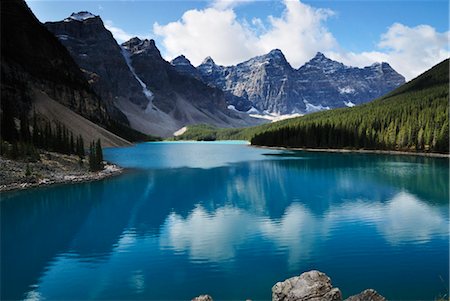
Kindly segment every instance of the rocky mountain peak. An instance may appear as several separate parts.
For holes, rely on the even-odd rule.
[[[179,55],[170,62],[171,64],[175,66],[179,66],[183,65],[192,66],[191,62],[183,55]]]
[[[96,18],[100,19],[100,17],[93,14],[87,11],[82,11],[75,13],[75,12],[71,14],[68,18],[64,19],[64,22],[70,22],[75,21],[82,22],[87,20]]]
[[[202,61],[201,65],[216,65],[213,59],[209,56],[207,57]]]
[[[327,74],[336,72],[337,71],[345,68],[345,65],[341,63],[328,58],[323,53],[319,52],[317,52],[315,56],[303,66],[300,68],[307,68],[305,69],[311,68],[324,70],[322,71]]]
[[[123,43],[122,44],[123,47],[129,49],[134,49],[132,48],[136,47],[142,43],[142,41],[141,39],[137,37],[134,37],[129,40]]]
[[[155,41],[152,39],[146,39],[142,40],[138,37],[134,37],[129,40],[121,44],[122,47],[126,49],[133,55],[137,54],[146,53],[147,55],[154,56],[161,58],[162,58],[159,50],[156,46]]]
[[[179,73],[186,75],[191,76],[200,80],[201,80],[201,75],[199,72],[184,55],[180,55],[172,60],[170,63]]]
[[[263,57],[267,58],[272,59],[279,62],[287,63],[287,62],[286,58],[283,53],[280,49],[273,49],[267,54],[263,56]]]

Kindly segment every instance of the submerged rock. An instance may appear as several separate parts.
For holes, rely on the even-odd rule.
[[[346,301],[386,301],[386,299],[375,291],[376,290],[371,289],[367,289],[362,292],[356,295],[350,297],[345,300]]]
[[[321,300],[326,301],[342,300],[342,296],[340,290],[332,287],[330,278],[325,273],[314,270],[302,274],[299,276],[293,277],[288,279],[283,282],[279,282],[272,287],[272,301],[302,301],[304,300],[317,301]]]

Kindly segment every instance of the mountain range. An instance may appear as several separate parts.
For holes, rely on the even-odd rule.
[[[323,54],[319,52],[309,61],[296,70],[289,64],[281,50],[275,49],[264,55],[255,57],[238,65],[225,67],[215,64],[212,58],[208,57],[196,68],[182,55],[171,61],[180,73],[187,74],[200,79],[212,86],[222,89],[227,94],[235,97],[228,99],[229,105],[233,105],[237,110],[255,113],[291,114],[296,113],[304,114],[322,110],[348,106],[349,107],[364,103],[374,99],[392,90],[405,82],[405,78],[399,74],[387,63],[376,63],[370,66],[363,68],[350,67],[328,58]]]
[[[2,108],[7,105],[15,108],[14,116],[29,114],[32,109],[63,123],[61,111],[53,112],[54,108],[65,108],[79,116],[131,140],[139,139],[139,132],[164,137],[172,136],[177,130],[191,124],[207,124],[219,127],[243,127],[261,124],[268,121],[260,118],[269,115],[302,114],[345,106],[353,106],[369,101],[390,91],[404,82],[404,78],[386,63],[375,64],[364,68],[349,67],[330,59],[319,53],[304,65],[297,69],[292,68],[281,51],[277,49],[234,66],[219,66],[209,56],[196,68],[182,55],[169,62],[164,59],[153,40],[134,38],[120,45],[105,27],[101,18],[88,12],[78,12],[58,22],[40,23],[23,0],[11,0],[2,5],[2,36],[8,39],[9,43],[2,43]],[[55,101],[60,103],[63,107],[50,104]]]
[[[153,40],[133,38],[119,46],[111,34],[105,27],[100,17],[87,12],[78,12],[59,22],[49,22],[45,23],[46,28],[53,33],[68,50],[80,67],[96,92],[104,99],[110,109],[117,108],[124,114],[132,127],[144,133],[165,137],[170,136],[179,129],[188,124],[204,123],[224,127],[238,127],[258,124],[262,122],[245,114],[240,114],[228,109],[224,93],[218,88],[209,86],[200,80],[180,73],[169,63],[163,59]]]

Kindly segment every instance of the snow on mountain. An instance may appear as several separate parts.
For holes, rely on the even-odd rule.
[[[121,46],[121,52],[130,71],[141,86],[143,92],[145,96],[148,100],[149,101],[145,110],[146,111],[147,111],[153,108],[153,104],[152,103],[154,96],[153,92],[148,89],[146,84],[142,81],[136,73],[131,63],[131,55],[129,51],[125,46]]]
[[[209,85],[221,88],[228,96],[227,103],[244,112],[253,107],[260,112],[266,111],[270,113],[281,114],[309,113],[315,111],[365,103],[382,95],[394,89],[404,83],[405,79],[386,63],[378,63],[362,68],[350,67],[328,58],[322,53],[318,52],[313,58],[298,69],[293,69],[280,49],[275,49],[264,55],[258,56],[234,66],[218,66],[211,57],[207,57],[195,70],[189,66],[189,71],[185,66],[185,61],[173,62],[178,71],[200,78]]]
[[[68,18],[64,19],[64,22],[69,22],[73,21],[73,20],[82,22],[88,19],[97,17],[97,16],[89,12],[85,11],[83,11],[76,13],[72,13]]]
[[[356,105],[350,101],[346,101],[348,102],[344,101],[345,106],[349,107],[353,107]]]

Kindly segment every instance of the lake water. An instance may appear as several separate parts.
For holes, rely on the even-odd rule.
[[[253,148],[239,142],[223,143],[146,143],[131,147],[104,150],[106,159],[132,169],[122,175],[101,181],[71,185],[62,185],[1,194],[1,299],[55,300],[72,299],[128,299],[189,300],[194,296],[209,293],[217,300],[267,300],[271,298],[271,288],[276,282],[312,269],[321,270],[331,277],[333,285],[341,289],[345,297],[371,287],[392,300],[431,300],[448,293],[449,271],[449,162],[445,159],[365,154],[339,154],[304,152],[286,152]]]

